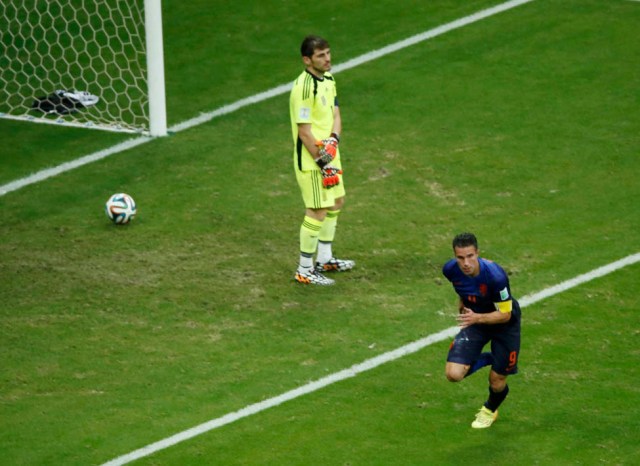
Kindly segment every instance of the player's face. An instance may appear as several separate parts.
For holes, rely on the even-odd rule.
[[[468,246],[466,247],[457,247],[454,249],[455,257],[459,267],[465,275],[472,277],[479,275],[479,269],[478,250],[473,246]]]
[[[316,49],[311,57],[304,57],[307,66],[315,75],[322,76],[326,72],[331,70],[331,52],[329,48],[324,49]]]

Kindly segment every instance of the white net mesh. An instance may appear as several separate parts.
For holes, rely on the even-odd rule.
[[[0,117],[122,131],[145,132],[149,127],[143,0],[1,0],[0,5],[0,23],[2,27],[0,54]]]

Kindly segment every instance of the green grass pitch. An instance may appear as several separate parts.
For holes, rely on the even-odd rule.
[[[454,234],[469,229],[478,235],[483,256],[498,261],[508,271],[515,296],[526,296],[640,251],[640,113],[637,26],[640,22],[640,3],[626,0],[537,0],[337,74],[344,128],[342,142],[348,193],[335,244],[336,254],[357,260],[357,269],[337,277],[336,287],[313,290],[293,283],[303,208],[292,171],[287,95],[282,95],[0,197],[0,457],[5,465],[98,465],[192,427],[278,395],[454,325],[455,295],[440,273]],[[469,425],[487,395],[486,369],[459,384],[448,383],[443,375],[447,341],[145,457],[134,465],[456,465],[460,464],[631,465],[640,463],[637,445],[640,366],[637,263],[524,308],[520,374],[510,379],[511,392],[493,428],[476,433]],[[332,45],[334,65],[500,3],[487,0],[394,1],[318,3],[197,1],[164,3],[168,114],[170,126],[293,80],[301,68],[298,49],[302,36],[312,32],[326,36]],[[0,185],[128,140],[131,136],[2,120],[0,124]],[[111,226],[102,209],[109,195],[123,190],[138,201],[139,217],[127,227]]]

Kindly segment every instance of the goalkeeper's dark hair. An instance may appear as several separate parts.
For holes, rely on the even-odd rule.
[[[310,57],[314,55],[315,50],[322,50],[330,48],[329,44],[327,40],[319,36],[315,35],[308,35],[302,42],[300,50],[303,57]]]
[[[466,247],[473,246],[478,250],[478,242],[476,236],[472,233],[464,232],[466,233],[461,233],[455,236],[452,243],[453,249],[458,248],[462,248]]]

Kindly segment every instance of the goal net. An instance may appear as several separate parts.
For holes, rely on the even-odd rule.
[[[157,135],[166,134],[160,0],[1,0],[0,5],[0,21],[3,25],[0,46],[0,117],[37,122]]]

